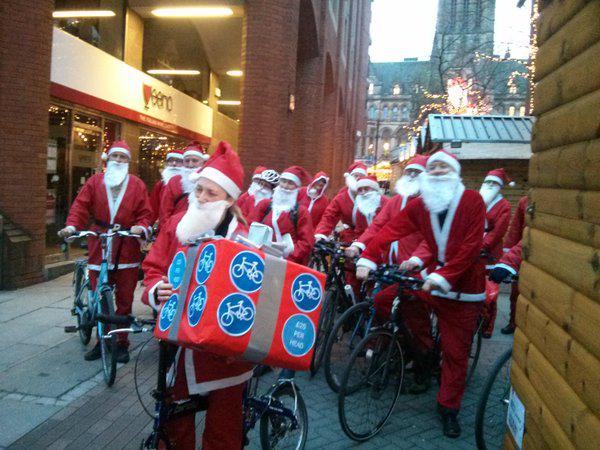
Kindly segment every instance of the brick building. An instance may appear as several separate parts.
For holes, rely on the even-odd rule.
[[[352,160],[359,130],[363,130],[369,41],[370,1],[366,0],[198,0],[194,2],[174,0],[40,0],[33,9],[26,1],[6,0],[0,10],[3,26],[0,32],[0,77],[3,139],[0,163],[4,170],[0,173],[0,288],[13,288],[41,281],[46,264],[63,260],[55,230],[61,227],[76,192],[90,175],[102,169],[100,154],[114,139],[126,139],[133,151],[132,170],[150,185],[159,177],[162,158],[168,149],[183,146],[190,138],[200,141],[209,151],[220,139],[227,139],[237,148],[248,171],[260,163],[280,170],[291,164],[303,164],[309,171],[325,170],[333,176],[332,190],[342,184],[342,172]],[[198,8],[179,18],[167,18],[161,9],[192,5]],[[70,10],[99,11],[95,17],[69,16]]]

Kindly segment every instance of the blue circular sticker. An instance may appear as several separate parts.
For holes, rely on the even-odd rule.
[[[243,251],[239,253],[232,259],[229,270],[231,279],[234,285],[241,291],[247,293],[252,293],[258,291],[262,285],[264,274],[264,262],[261,257],[254,253],[249,251]]]
[[[178,298],[178,294],[173,294],[165,304],[164,304],[160,313],[159,324],[159,329],[163,332],[167,330],[171,325],[174,319],[177,310]]]
[[[308,273],[304,273],[297,276],[293,281],[291,290],[292,298],[296,306],[303,312],[313,312],[319,305],[323,296],[321,285],[318,280],[314,275]]]
[[[168,270],[168,277],[170,284],[172,284],[174,290],[178,289],[182,283],[183,277],[185,271],[186,263],[186,258],[184,252],[180,251],[174,257]]]
[[[205,286],[199,285],[193,292],[190,298],[187,314],[188,321],[191,327],[195,327],[199,322],[206,305],[207,301],[207,292]]]
[[[204,284],[210,276],[215,265],[216,253],[216,248],[213,244],[209,244],[204,247],[199,256],[197,265],[196,270],[196,280],[198,284]]]
[[[224,332],[232,336],[241,336],[248,332],[253,326],[255,315],[255,306],[249,297],[240,293],[235,293],[229,295],[223,299],[218,308],[217,313],[217,318],[219,325]]]
[[[289,354],[295,357],[301,357],[305,355],[311,350],[315,343],[315,328],[310,318],[302,314],[297,314],[292,316],[285,322],[282,333],[282,339],[284,347]]]

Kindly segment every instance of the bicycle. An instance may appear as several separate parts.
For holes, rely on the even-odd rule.
[[[400,315],[400,307],[403,301],[410,296],[410,292],[420,289],[423,284],[422,280],[409,276],[404,272],[389,268],[384,275],[398,285],[398,293],[392,304],[390,318],[385,324],[370,331],[353,350],[341,380],[338,399],[338,415],[342,429],[347,436],[356,441],[365,441],[376,435],[390,418],[402,390],[406,362],[403,348],[410,348],[410,334]]]
[[[229,326],[234,322],[234,318],[242,321],[247,321],[252,320],[254,315],[254,311],[249,307],[244,307],[244,301],[240,300],[239,302],[232,306],[233,303],[227,302],[227,311],[221,315],[220,319],[221,323],[225,326]]]
[[[81,231],[75,233],[65,240],[71,242],[77,239],[91,237],[101,239],[102,256],[96,289],[89,295],[90,282],[89,281],[87,263],[82,262],[76,266],[74,278],[75,288],[74,306],[70,313],[77,317],[77,326],[68,326],[63,329],[68,333],[78,332],[81,340],[86,346],[89,341],[95,325],[100,346],[104,380],[108,387],[113,385],[116,374],[116,354],[111,350],[117,346],[117,335],[109,333],[108,327],[102,322],[98,320],[98,315],[113,316],[115,312],[114,305],[114,289],[108,282],[109,268],[109,260],[111,259],[112,241],[115,236],[139,238],[137,234],[132,234],[127,230],[120,230],[120,226],[116,225],[106,233],[98,233],[91,231]]]
[[[258,262],[247,262],[245,257],[242,257],[242,261],[239,263],[234,265],[232,269],[232,273],[234,277],[239,278],[245,275],[249,279],[254,283],[258,284],[262,283],[263,277],[263,273],[257,269]]]

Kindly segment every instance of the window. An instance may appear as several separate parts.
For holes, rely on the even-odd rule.
[[[386,104],[383,108],[382,113],[382,117],[383,119],[387,119],[388,117],[388,107]]]
[[[374,83],[369,83],[368,88],[368,95],[373,95],[374,93]]]
[[[376,118],[376,110],[375,105],[371,105],[369,108],[368,118],[371,120],[375,120]]]
[[[517,94],[518,89],[517,88],[516,83],[515,85],[514,83],[509,86],[509,93],[512,94]]]
[[[508,109],[508,115],[510,116],[514,116],[515,114],[515,106],[510,106]]]
[[[525,106],[521,106],[519,109],[519,116],[521,116],[521,117],[526,115],[526,110]]]
[[[393,95],[400,95],[401,93],[401,89],[398,83],[393,86],[393,92],[392,90]]]
[[[398,118],[399,109],[397,105],[394,105],[392,109],[392,119],[397,122]]]
[[[406,105],[402,105],[402,119],[404,120],[408,120],[409,116],[408,115],[408,107]]]

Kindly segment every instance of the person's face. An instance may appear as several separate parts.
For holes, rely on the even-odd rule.
[[[501,188],[501,185],[498,183],[494,181],[488,180],[483,183],[483,185],[488,187],[490,188],[494,187],[495,188]]]
[[[120,163],[129,163],[129,157],[126,155],[120,152],[114,152],[108,157],[108,161],[114,161]]]
[[[421,172],[420,170],[414,169],[410,168],[412,169],[408,169],[404,170],[403,175],[408,177],[409,178],[413,179],[418,177]]]
[[[198,156],[193,155],[189,155],[183,158],[183,164],[186,168],[193,169],[197,169],[201,167],[202,167],[204,160]]]
[[[272,185],[267,182],[261,179],[262,180],[257,180],[257,182],[263,190],[264,189],[270,191],[272,191]]]
[[[434,176],[439,176],[448,174],[453,171],[452,167],[448,164],[442,161],[435,161],[429,165],[427,169],[427,174]]]
[[[165,167],[180,167],[184,164],[183,163],[182,159],[176,158],[168,158],[165,163]]]
[[[326,181],[324,180],[319,180],[315,182],[314,182],[312,186],[315,189],[319,192],[325,187],[326,183]]]
[[[219,201],[228,199],[228,194],[221,186],[214,182],[206,178],[201,177],[198,182],[195,192],[196,197],[199,203],[201,204]]]
[[[295,183],[290,180],[289,180],[282,178],[280,181],[279,186],[284,189],[292,191],[293,190],[297,189],[298,187]]]
[[[375,192],[375,190],[373,188],[369,187],[359,187],[357,191],[357,195],[363,195],[367,194],[371,192]]]

